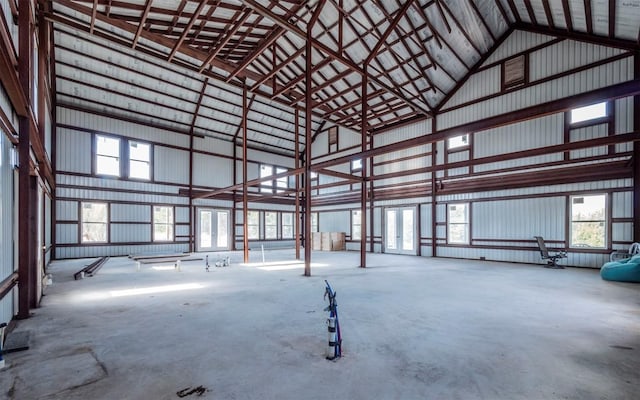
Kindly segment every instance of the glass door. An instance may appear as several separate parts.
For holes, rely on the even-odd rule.
[[[415,208],[411,207],[403,208],[389,208],[385,209],[385,241],[384,252],[398,254],[417,254],[415,242]]]
[[[198,208],[197,213],[196,240],[196,251],[217,251],[230,249],[230,231],[229,227],[230,223],[230,214],[229,210],[221,210],[202,208]]]

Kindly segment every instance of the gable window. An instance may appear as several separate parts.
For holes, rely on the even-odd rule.
[[[450,150],[466,147],[469,145],[469,134],[464,134],[466,135],[462,135],[450,138],[447,141],[447,148]]]
[[[448,243],[459,244],[469,244],[469,203],[459,203],[457,204],[448,204],[448,210],[447,229],[448,233],[447,237]]]
[[[277,212],[265,212],[264,215],[265,239],[277,239],[278,234],[277,230],[278,222]]]
[[[354,210],[352,211],[351,220],[351,239],[354,240],[361,240],[361,218],[362,214],[361,210]]]
[[[81,210],[82,233],[81,238],[81,243],[106,243],[108,240],[108,203],[99,203],[83,202]]]
[[[120,139],[102,135],[96,135],[95,139],[96,141],[96,173],[100,175],[107,175],[119,177],[120,175]]]
[[[134,179],[151,180],[151,144],[132,141],[129,141],[129,177]]]
[[[260,219],[260,215],[258,211],[248,211],[247,214],[247,221],[246,221],[248,233],[248,239],[259,239],[260,230],[259,227]]]
[[[599,195],[579,196],[571,196],[571,216],[570,247],[579,247],[606,248],[606,228],[607,224],[606,217],[606,194],[597,194]]]
[[[294,239],[294,230],[293,223],[294,219],[293,217],[293,213],[281,213],[282,239]]]
[[[174,211],[172,206],[153,206],[153,241],[174,241]]]
[[[607,101],[598,103],[586,106],[575,108],[570,111],[570,123],[573,124],[578,123],[605,118],[608,116],[607,107]]]

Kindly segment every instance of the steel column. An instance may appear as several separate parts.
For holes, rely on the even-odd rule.
[[[312,41],[311,28],[309,28],[306,35],[305,60],[305,166],[304,183],[305,195],[304,199],[305,203],[304,210],[304,232],[305,267],[304,276],[311,276],[311,248],[312,244],[311,237],[311,161],[312,154],[311,152],[312,136],[312,110],[313,112],[312,97],[313,86],[312,77]]]
[[[431,173],[431,190],[432,194],[431,211],[431,245],[432,257],[436,257],[437,251],[437,230],[436,226],[437,200],[437,176],[436,178],[437,171],[435,168]],[[435,167],[437,163],[437,142],[431,142],[431,166]],[[432,126],[431,131],[435,133],[437,128],[436,115],[432,119]],[[419,220],[418,224],[420,224]]]
[[[298,173],[295,176],[295,216],[294,214],[295,222],[294,232],[295,238],[295,256],[296,260],[300,260],[300,188],[300,178]],[[300,166],[299,141],[299,113],[296,108],[294,111],[294,122],[295,126],[294,131],[295,138],[294,161],[294,168],[299,170]]]
[[[18,189],[19,193],[18,226],[18,289],[19,289],[17,318],[22,319],[30,317],[31,300],[35,295],[32,291],[32,284],[34,280],[34,255],[32,229],[32,215],[31,204],[33,195],[32,191],[30,171],[31,166],[30,141],[33,134],[31,121],[32,115],[30,111],[32,75],[32,42],[31,19],[31,2],[27,0],[19,0],[19,6],[20,12],[18,18],[19,49],[18,68],[20,86],[27,103],[27,115],[19,117],[19,160]]]
[[[367,169],[367,159],[362,159],[361,164],[362,168],[361,173],[362,177],[361,188],[361,227],[360,232],[361,236],[360,257],[360,268],[366,268],[366,242],[367,234],[366,225],[367,187],[366,183]],[[361,151],[364,152],[367,150],[367,108],[368,108],[367,95],[368,78],[367,71],[368,65],[363,65],[364,73],[362,76],[362,84],[361,95],[362,101],[361,110],[362,114],[361,131]]]
[[[243,141],[243,146],[242,150],[243,154],[243,182],[242,184],[243,192],[243,248],[244,261],[246,264],[249,260],[248,235],[248,223],[247,219],[248,213],[248,187],[247,183],[248,179],[247,162],[247,144],[248,140],[247,117],[248,112],[247,101],[247,87],[245,81],[243,85],[242,108],[242,119]]]
[[[633,206],[634,212],[633,216],[634,234],[634,242],[640,241],[640,141],[634,141],[633,146]],[[635,95],[633,102],[633,125],[635,133],[640,131],[640,95]],[[640,79],[640,51],[636,51],[634,58],[634,79]]]

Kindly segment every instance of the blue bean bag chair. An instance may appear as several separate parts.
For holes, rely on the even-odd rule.
[[[640,283],[640,254],[629,258],[605,263],[601,268],[600,272],[602,279],[611,281],[630,282]]]

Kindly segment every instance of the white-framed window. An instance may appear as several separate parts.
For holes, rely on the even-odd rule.
[[[81,243],[104,243],[108,242],[108,203],[82,202],[81,211],[81,227],[82,231],[81,238]]]
[[[264,212],[265,239],[278,239],[278,212]]]
[[[313,213],[312,212],[310,216],[311,222],[311,232],[317,232],[319,231],[319,227],[318,222],[319,216],[317,212]]]
[[[469,244],[470,239],[469,230],[469,203],[457,203],[455,204],[448,204],[447,212],[448,210],[447,229],[448,233],[447,237],[448,243],[459,244]]]
[[[248,211],[247,214],[247,221],[246,221],[248,233],[248,239],[255,240],[259,239],[260,235],[260,215],[259,211]]]
[[[174,241],[174,208],[171,206],[153,206],[153,241]]]
[[[293,213],[287,213],[281,213],[281,225],[282,239],[294,239],[294,218]]]
[[[469,145],[469,137],[468,133],[463,135],[457,136],[447,139],[447,149],[451,150],[466,147]]]
[[[108,136],[100,135],[96,135],[95,137],[96,147],[96,157],[95,161],[96,165],[96,174],[101,175],[106,175],[120,177],[120,139]]]
[[[361,220],[362,214],[361,210],[352,210],[351,219],[351,239],[354,240],[361,240]]]
[[[573,124],[578,123],[605,118],[608,116],[608,107],[606,101],[598,103],[589,105],[572,109],[569,113],[570,113],[570,123]]]
[[[151,180],[151,144],[133,141],[129,141],[129,178],[147,180]]]
[[[606,206],[607,202],[605,194],[597,194],[595,195],[581,195],[571,196],[570,201],[571,208],[570,221],[571,226],[570,231],[570,247],[575,248],[581,248],[585,247],[594,248],[607,248],[607,219]]]

